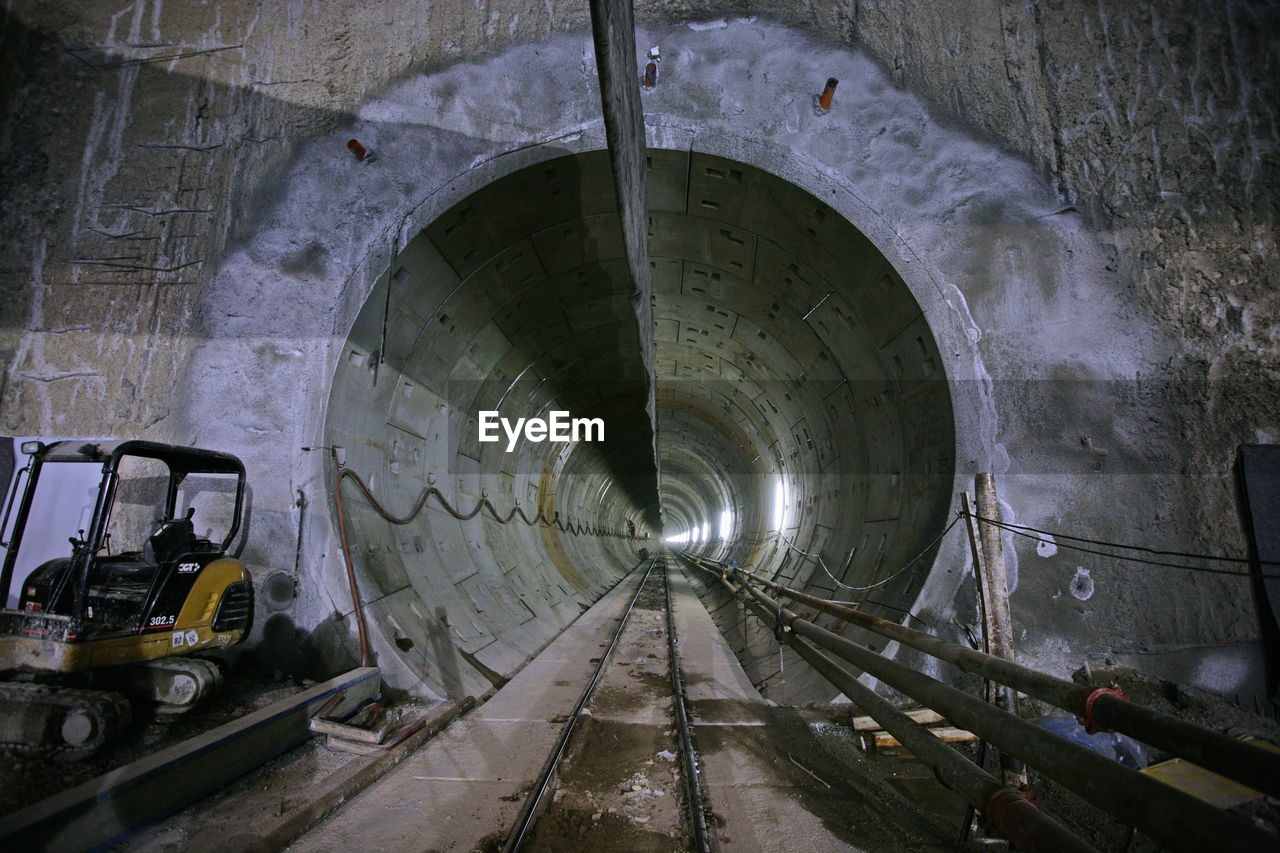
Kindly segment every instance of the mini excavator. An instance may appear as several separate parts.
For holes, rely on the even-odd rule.
[[[0,582],[0,752],[77,760],[91,755],[129,725],[131,713],[127,695],[157,703],[161,710],[178,711],[191,707],[220,686],[220,664],[208,652],[240,642],[248,635],[253,615],[253,587],[244,565],[226,553],[239,529],[244,506],[245,472],[240,459],[228,453],[142,441],[67,440],[48,443],[29,441],[20,445],[29,462],[14,478],[0,525],[0,545],[7,546]],[[197,535],[189,500],[227,531],[221,539]]]

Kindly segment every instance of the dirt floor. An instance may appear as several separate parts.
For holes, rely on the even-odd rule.
[[[0,756],[0,814],[8,814],[163,749],[260,709],[308,687],[313,682],[247,670],[227,679],[217,694],[196,708],[182,714],[158,714],[135,702],[132,722],[121,738],[88,759],[77,762],[35,757]]]
[[[883,750],[866,755],[859,747],[849,723],[849,708],[828,711],[730,700],[703,700],[694,703],[700,750],[710,766],[709,783],[718,836],[723,844],[739,844],[734,827],[740,820],[751,826],[749,818],[717,805],[715,769],[727,763],[739,768],[757,785],[789,798],[817,820],[830,837],[852,849],[895,851],[956,850],[966,804],[938,783],[932,772],[902,750]]]
[[[536,851],[584,850],[659,853],[687,850],[691,844],[674,716],[661,574],[656,571],[639,597],[619,643],[602,674],[590,704],[581,715],[568,752],[556,779],[552,801],[534,826],[525,848]]]
[[[812,818],[810,829],[845,847],[891,851],[954,850],[966,809],[958,797],[941,787],[931,772],[899,749],[863,754],[848,724],[851,707],[793,708],[760,701],[701,699],[691,703],[698,743],[709,783],[708,818],[721,843],[743,845],[758,814],[717,807],[716,792],[738,785],[793,802]],[[682,851],[691,848],[691,835],[671,688],[661,577],[657,573],[641,596],[587,708],[580,714],[570,748],[524,846],[536,851]],[[137,853],[229,853],[249,847],[263,827],[275,825],[307,804],[326,780],[363,758],[329,749],[322,738],[313,738],[159,825],[143,831],[115,849]],[[310,683],[250,669],[236,675],[215,698],[186,715],[138,714],[122,741],[92,759],[76,764],[0,757],[0,814],[12,811],[282,699]],[[1117,670],[1093,676],[1121,684],[1138,702],[1229,731],[1277,740],[1280,726],[1196,691]],[[1032,783],[1045,808],[1101,850],[1155,851],[1157,846],[1035,773]],[[478,850],[497,851],[506,840],[505,828],[487,837]],[[425,710],[420,702],[400,702],[391,715],[402,717]],[[1280,811],[1268,800],[1265,814],[1247,814],[1273,824]],[[527,786],[501,798],[518,805],[529,792]],[[973,759],[973,743],[956,746]]]
[[[337,774],[353,762],[368,762],[373,758],[331,748],[324,737],[315,736],[157,825],[143,830],[114,849],[121,853],[235,853],[254,845],[263,833],[311,802],[327,790],[326,779]],[[392,728],[427,710],[432,704],[405,698],[386,711]]]

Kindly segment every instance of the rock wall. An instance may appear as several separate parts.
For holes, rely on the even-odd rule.
[[[1123,299],[1175,332],[1181,346],[1163,377],[1181,408],[1183,471],[1199,479],[1200,487],[1186,496],[1205,523],[1195,535],[1204,547],[1237,547],[1232,468],[1236,444],[1280,440],[1277,343],[1280,303],[1275,226],[1280,201],[1277,162],[1280,49],[1280,8],[1269,2],[972,2],[902,2],[843,3],[830,22],[877,57],[898,81],[930,99],[953,117],[1031,159],[1055,185],[1065,207],[1074,207],[1106,235]]]
[[[1236,445],[1280,438],[1277,368],[1276,146],[1277,10],[1270,2],[998,2],[994,0],[638,3],[637,18],[652,28],[695,20],[695,33],[741,25],[743,17],[778,20],[835,57],[865,51],[885,73],[848,78],[836,95],[837,109],[853,85],[885,79],[929,104],[923,121],[1008,154],[974,161],[971,168],[1025,161],[1057,200],[1037,214],[1101,247],[1106,289],[1059,295],[1058,338],[1093,350],[998,376],[999,427],[992,443],[1020,449],[1000,473],[1017,482],[1016,517],[1049,525],[1088,520],[1087,535],[1224,553],[1240,551],[1231,466]],[[191,356],[238,317],[260,332],[296,312],[289,299],[255,300],[251,283],[242,283],[229,303],[211,285],[227,257],[253,250],[258,227],[287,193],[285,177],[305,144],[342,146],[364,103],[397,79],[450,67],[449,87],[432,88],[435,112],[484,151],[523,146],[538,128],[512,125],[509,105],[592,72],[590,51],[557,53],[557,68],[536,59],[547,36],[586,27],[586,5],[567,2],[160,2],[93,4],[16,0],[5,7],[0,54],[0,305],[0,430],[7,433],[136,435],[190,442],[220,410],[252,413],[272,405],[270,389],[225,371],[198,411],[185,410]],[[1253,638],[1244,588],[1200,577],[1147,574],[1119,587],[1103,612],[1136,640],[1122,650],[1138,656]],[[980,321],[1004,332],[981,342],[983,357],[1010,365],[1034,339],[1016,335],[1018,294],[983,282],[1036,263],[1032,232],[997,207],[976,212],[954,197],[951,212],[994,233],[963,276],[970,306]],[[295,246],[285,264],[306,303],[308,281],[336,272],[357,279],[380,266],[371,253],[401,215],[402,187],[351,197],[338,210],[320,199],[291,215],[340,220],[349,239]],[[1089,575],[1091,564],[1018,544],[1022,559],[1057,559],[1052,572],[1024,574],[1013,605],[1034,614],[1048,599],[1075,608],[1063,636],[1088,635],[1094,617],[1077,565]],[[1098,312],[1163,334],[1131,372],[1097,373],[1108,347],[1070,329],[1070,299],[1081,299],[1079,317]],[[769,70],[724,48],[713,85],[691,79],[679,115],[707,121],[756,121],[756,113],[717,114],[732,72]],[[259,522],[289,563],[302,506],[263,501]],[[1091,473],[1134,477],[1124,494],[1147,493],[1143,502],[1110,507]],[[288,362],[306,349],[263,338],[253,359]],[[909,153],[917,129],[890,120],[892,144]],[[290,497],[315,482],[300,474],[271,487]],[[845,141],[826,135],[815,149],[836,164]],[[1044,640],[1037,654],[1066,660],[1077,651]],[[495,58],[515,44],[520,58],[494,74]],[[1152,600],[1174,583],[1175,607],[1153,609]],[[321,349],[348,329],[324,327],[314,333]],[[283,448],[316,437],[267,435]],[[1040,285],[1070,280],[1047,266]],[[942,233],[950,212],[941,210],[930,234]],[[751,101],[765,121],[777,105]],[[920,201],[905,197],[898,216]]]

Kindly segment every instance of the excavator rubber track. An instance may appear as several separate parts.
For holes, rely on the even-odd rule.
[[[205,700],[221,687],[223,680],[221,668],[214,661],[197,657],[175,656],[133,664],[123,668],[131,674],[129,693],[155,702],[158,713],[184,713]]]
[[[60,687],[52,685],[23,682],[0,682],[0,754],[30,757],[52,757],[66,761],[77,761],[88,757],[118,736],[131,722],[131,710],[128,700],[114,692]]]

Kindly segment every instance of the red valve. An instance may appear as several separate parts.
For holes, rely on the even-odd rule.
[[[1113,729],[1102,728],[1094,718],[1094,703],[1102,696],[1109,695],[1128,702],[1129,698],[1122,689],[1118,688],[1098,688],[1092,691],[1086,698],[1083,704],[1083,713],[1077,720],[1084,726],[1086,733],[1091,734],[1103,732],[1113,732]]]

